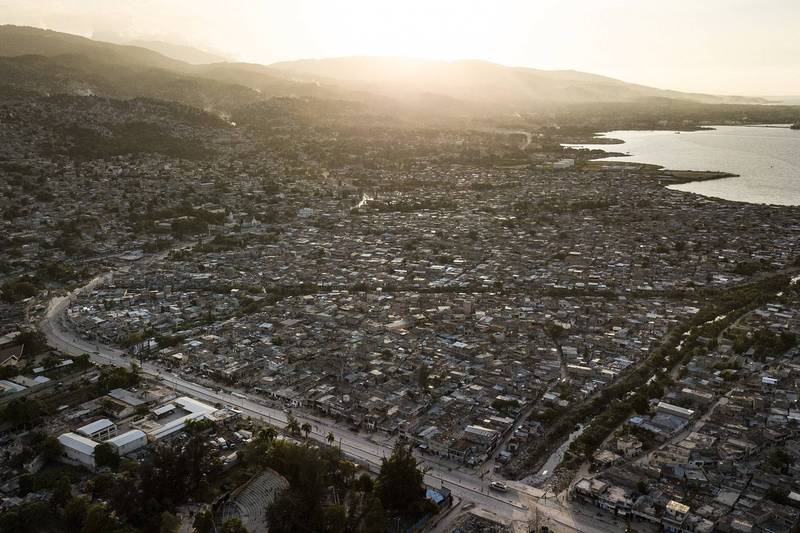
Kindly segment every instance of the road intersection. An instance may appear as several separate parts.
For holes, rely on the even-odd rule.
[[[83,339],[64,324],[64,315],[72,300],[83,290],[91,290],[104,282],[107,276],[98,276],[82,287],[65,296],[54,297],[48,304],[45,316],[39,324],[40,331],[45,335],[50,346],[64,353],[76,356],[87,354],[94,363],[130,368],[132,361],[137,363],[142,373],[160,381],[177,392],[216,404],[223,404],[239,410],[245,415],[284,429],[288,422],[288,415],[286,411],[232,389],[212,388],[187,380],[167,370],[146,362],[140,363],[130,358],[125,351]],[[557,502],[542,499],[541,490],[516,482],[508,482],[510,489],[506,494],[489,489],[489,480],[479,476],[476,472],[427,457],[418,457],[420,465],[425,469],[425,482],[430,486],[447,488],[459,499],[490,510],[499,517],[515,523],[524,523],[530,520],[538,509],[539,523],[548,524],[551,530],[576,531],[595,533],[610,531],[609,522],[600,522],[584,514],[573,514],[569,507]],[[333,434],[343,453],[349,458],[375,472],[379,470],[383,458],[391,454],[395,441],[391,437],[379,442],[373,435],[366,435],[321,419],[302,414],[293,414],[299,423],[309,422],[313,428],[308,437],[325,444],[329,434]]]

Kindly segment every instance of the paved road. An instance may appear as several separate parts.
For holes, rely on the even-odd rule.
[[[551,526],[557,530],[599,533],[612,530],[607,523],[600,523],[591,518],[581,520],[568,509],[556,502],[541,500],[536,490],[518,483],[509,483],[511,488],[506,494],[489,490],[488,482],[471,471],[447,466],[437,460],[420,457],[421,466],[426,467],[425,482],[433,487],[445,486],[459,499],[490,510],[498,516],[514,522],[527,521],[532,515],[531,509],[538,508],[540,519],[549,519]],[[63,323],[64,314],[72,299],[85,289],[90,290],[98,286],[107,279],[105,275],[96,277],[85,286],[65,296],[53,298],[48,305],[45,317],[39,325],[50,346],[65,353],[77,356],[87,354],[94,363],[129,367],[132,361],[122,350],[83,339]],[[190,381],[150,363],[140,364],[142,373],[160,380],[177,392],[213,403],[220,403],[241,410],[243,414],[282,428],[287,425],[287,413],[252,398],[244,398],[230,394],[237,391],[210,388]],[[324,420],[305,416],[295,416],[299,423],[309,422],[313,429],[310,437],[324,444],[329,433],[333,433],[345,455],[377,472],[382,458],[390,456],[393,445],[393,440],[379,441]]]

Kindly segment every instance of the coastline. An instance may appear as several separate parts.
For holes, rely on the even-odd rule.
[[[727,178],[740,177],[740,175],[738,174],[722,171],[695,171],[691,170],[687,171],[664,169],[664,172],[673,180],[667,185],[674,185],[723,179]]]
[[[595,168],[606,163],[628,167],[639,170],[658,172],[664,173],[658,176],[660,180],[665,181],[664,186],[676,185],[689,183],[715,180],[735,177],[739,177],[738,174],[722,171],[692,170],[672,170],[656,164],[629,162],[605,162],[597,160],[591,160],[587,162],[588,168]]]
[[[577,145],[597,145],[601,146],[606,145],[625,144],[624,140],[611,137],[599,137],[618,130],[606,130],[593,132],[587,136],[580,135],[559,141],[562,146]],[[648,131],[652,132],[661,131],[687,132],[708,131],[712,131],[718,128],[710,126],[685,126],[677,128],[670,127],[642,129],[633,129],[629,131]]]
[[[749,201],[745,198],[724,198],[714,193],[706,194],[697,191],[722,191],[729,185],[719,184],[701,186],[700,183],[731,178],[743,178],[742,171],[720,170],[719,166],[724,168],[724,160],[714,161],[712,168],[717,167],[717,170],[701,170],[703,161],[694,161],[702,165],[680,165],[678,170],[659,164],[645,162],[642,157],[629,152],[624,154],[605,150],[603,145],[620,144],[620,140],[609,137],[616,132],[625,139],[625,131],[609,131],[595,132],[593,137],[589,142],[578,145],[571,143],[562,143],[562,148],[566,154],[577,159],[582,159],[586,168],[609,168],[615,166],[622,168],[637,169],[644,172],[650,172],[660,185],[676,191],[692,193],[711,198],[726,199],[735,202],[781,206],[788,205],[797,205],[796,200],[785,200],[768,196]],[[771,124],[754,124],[740,125],[752,128],[771,128],[775,130],[789,129],[791,125],[786,123],[773,123]],[[633,132],[661,132],[674,130],[663,128],[649,128],[629,131]],[[717,130],[726,125],[716,125],[712,127],[694,128],[694,130]],[[605,161],[611,157],[614,161]],[[625,161],[630,158],[637,161]]]

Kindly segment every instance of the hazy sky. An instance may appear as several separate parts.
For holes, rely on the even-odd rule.
[[[661,88],[727,94],[766,95],[800,95],[800,0],[393,0],[0,0],[0,23],[31,25],[90,36],[110,32],[134,39],[161,39],[225,53],[235,59],[264,63],[301,58],[362,55],[390,55],[448,59],[483,59],[508,65],[552,69],[573,69],[592,72]]]

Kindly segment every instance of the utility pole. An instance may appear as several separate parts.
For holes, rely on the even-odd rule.
[[[538,533],[540,526],[540,518],[538,508],[534,505],[532,509],[533,511],[533,515],[531,519],[528,523],[528,533]]]

